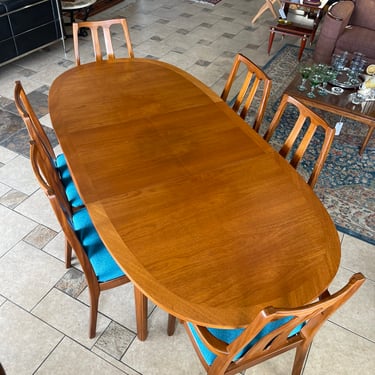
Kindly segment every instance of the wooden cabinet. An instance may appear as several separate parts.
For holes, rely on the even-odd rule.
[[[0,66],[15,59],[23,56],[31,52],[44,47],[59,40],[64,40],[60,14],[60,5],[58,0],[22,0],[18,1],[8,0],[0,0]]]

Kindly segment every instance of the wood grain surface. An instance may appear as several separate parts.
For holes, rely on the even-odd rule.
[[[202,83],[182,70],[160,61],[144,59],[123,59],[113,63],[94,63],[78,66],[64,73],[54,81],[50,89],[49,108],[53,125],[81,196],[102,239],[118,263],[143,293],[161,307],[180,318],[208,326],[233,327],[246,326],[260,310],[267,306],[292,307],[309,302],[325,290],[335,275],[340,261],[340,244],[334,224],[320,201],[295,170],[214,93]]]

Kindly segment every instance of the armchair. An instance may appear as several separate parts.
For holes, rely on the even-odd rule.
[[[349,59],[354,52],[360,52],[364,54],[369,65],[375,62],[375,24],[374,20],[375,10],[375,0],[354,0],[352,1],[340,1],[331,5],[323,20],[313,56],[314,62],[325,63],[330,63],[332,54],[335,53],[339,54],[345,51],[349,51]]]

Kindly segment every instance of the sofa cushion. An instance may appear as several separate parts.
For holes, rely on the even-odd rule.
[[[337,41],[336,45],[336,49],[352,52],[358,51],[364,54],[368,58],[375,59],[375,30],[370,29],[353,25],[350,29],[346,29],[340,36]]]
[[[361,26],[366,28],[375,30],[375,21],[374,17],[375,13],[375,0],[355,0],[355,8],[350,21],[350,24],[358,26]]]

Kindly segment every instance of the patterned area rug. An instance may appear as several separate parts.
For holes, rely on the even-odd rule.
[[[340,134],[336,136],[326,162],[314,190],[329,212],[338,230],[366,241],[375,245],[375,137],[372,137],[362,157],[358,153],[368,129],[366,125],[344,118],[344,125]],[[274,114],[283,91],[297,73],[298,65],[297,54],[299,48],[291,45],[285,45],[263,68],[273,81],[272,92],[261,133],[265,131]],[[287,133],[289,127],[296,115],[295,111],[288,111],[281,124],[272,139],[273,145],[277,149]],[[313,163],[319,141],[319,136],[316,144],[309,148],[300,171],[303,175]],[[340,116],[316,110],[328,123],[333,125],[340,120]],[[312,50],[304,50],[303,62],[311,62]]]

